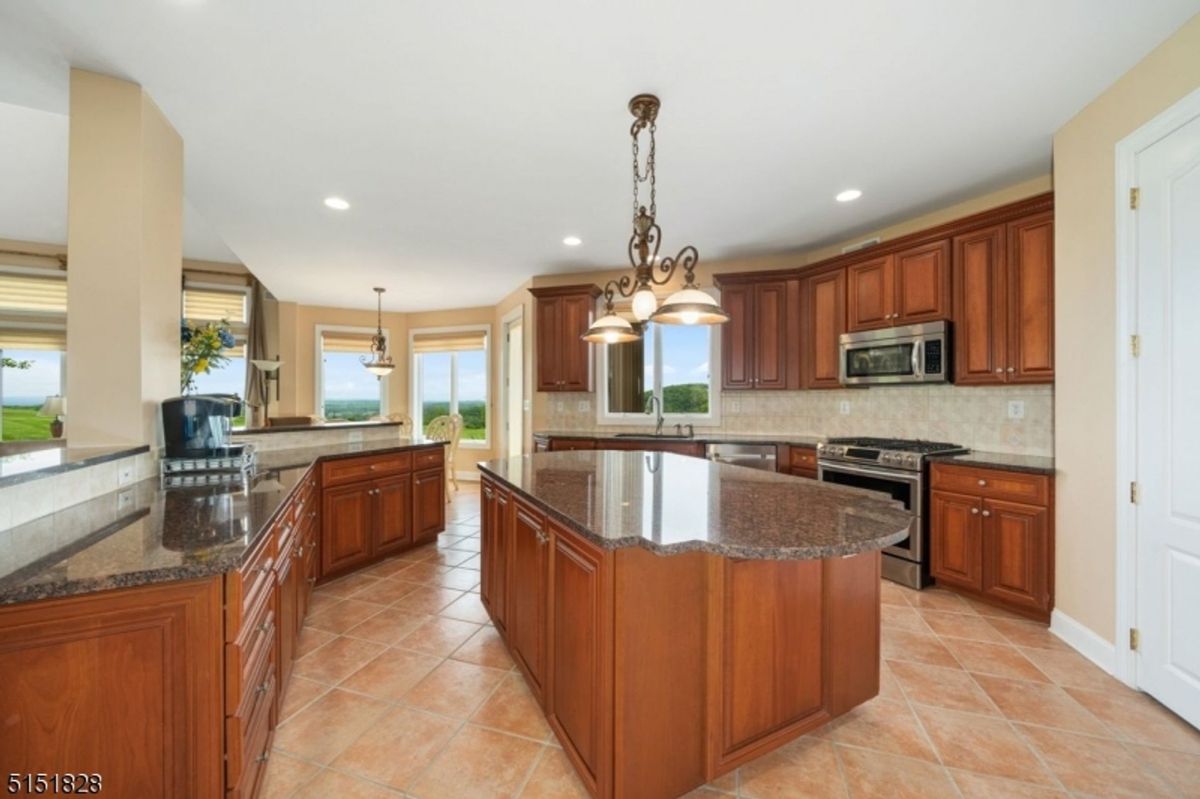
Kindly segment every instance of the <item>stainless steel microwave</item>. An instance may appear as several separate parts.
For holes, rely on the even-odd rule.
[[[950,369],[950,340],[948,323],[943,321],[843,334],[839,338],[839,380],[844,385],[926,383],[948,382]]]

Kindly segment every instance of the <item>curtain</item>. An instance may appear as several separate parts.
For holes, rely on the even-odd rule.
[[[487,332],[481,329],[466,331],[419,333],[414,335],[412,341],[412,348],[414,353],[475,351],[485,349]]]
[[[254,360],[265,360],[271,357],[266,351],[266,323],[264,310],[266,294],[263,284],[256,279],[252,279],[250,304],[245,350],[246,354],[245,387],[244,397],[248,404],[262,408],[264,418],[269,399],[266,380],[263,372],[252,364]]]

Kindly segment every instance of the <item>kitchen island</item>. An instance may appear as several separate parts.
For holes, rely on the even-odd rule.
[[[482,463],[482,600],[582,781],[595,797],[675,797],[832,720],[877,694],[879,685],[880,550],[906,537],[912,516],[881,495],[661,452],[578,451],[541,454]]]

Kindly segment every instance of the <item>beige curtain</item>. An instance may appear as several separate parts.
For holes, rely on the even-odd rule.
[[[245,348],[246,360],[244,397],[247,404],[265,409],[269,401],[267,385],[264,373],[252,364],[254,360],[265,360],[271,357],[266,350],[266,323],[264,310],[266,292],[261,282],[254,279],[251,285],[248,322]]]

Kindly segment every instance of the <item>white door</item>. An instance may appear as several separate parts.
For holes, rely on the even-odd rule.
[[[1140,354],[1136,361],[1137,396],[1136,469],[1139,497],[1136,508],[1137,550],[1137,626],[1140,634],[1137,684],[1191,723],[1200,727],[1200,119],[1199,115],[1137,154],[1136,169],[1139,203],[1136,215],[1137,332],[1140,337]]]
[[[506,349],[504,381],[506,420],[506,456],[511,457],[522,455],[525,437],[523,428],[524,412],[523,328],[520,318],[508,325],[506,331]]]

